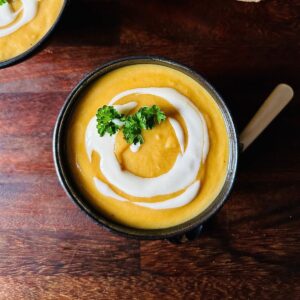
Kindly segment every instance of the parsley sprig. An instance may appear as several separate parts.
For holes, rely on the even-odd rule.
[[[0,6],[8,2],[7,1],[7,0],[0,0]]]
[[[97,119],[97,128],[98,132],[101,137],[105,135],[105,133],[109,133],[107,134],[112,135],[114,134],[119,130],[121,126],[114,120],[123,120],[124,116],[124,115],[120,114],[113,106],[108,106],[106,105],[99,109],[98,110],[96,115]]]
[[[112,106],[106,106],[99,108],[96,115],[97,119],[97,131],[101,137],[107,133],[111,136],[115,134],[122,129],[124,137],[128,144],[135,144],[139,143],[143,145],[144,141],[142,134],[142,130],[150,130],[156,125],[166,120],[166,116],[164,112],[156,105],[149,107],[143,107],[138,110],[135,114],[126,116],[120,113]]]

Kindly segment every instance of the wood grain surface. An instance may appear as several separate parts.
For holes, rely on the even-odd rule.
[[[63,19],[46,47],[34,57],[16,66],[0,70],[0,299],[300,299],[300,107],[299,95],[300,45],[300,2],[296,0],[265,0],[258,4],[226,0],[138,0],[134,1],[72,0]],[[96,225],[72,204],[58,183],[53,165],[51,145],[53,127],[58,113],[67,95],[84,74],[112,59],[141,54],[161,55],[190,66],[205,76],[224,97],[233,114],[240,131],[275,85],[281,82],[289,83],[295,90],[295,98],[277,119],[241,157],[238,179],[233,193],[224,207],[205,227],[203,234],[198,240],[182,245],[175,245],[165,241],[136,241],[117,236]]]

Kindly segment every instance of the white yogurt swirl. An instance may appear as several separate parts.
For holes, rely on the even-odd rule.
[[[29,22],[35,17],[37,12],[38,6],[38,1],[36,0],[21,0],[22,2],[22,7],[17,12],[13,12],[9,3],[5,3],[2,5],[0,5],[0,27],[4,27],[5,25],[5,28],[0,28],[0,37],[3,37],[11,34],[16,31]],[[15,22],[14,23],[15,19],[20,15],[20,18]]]
[[[96,117],[91,118],[86,130],[85,143],[87,153],[90,160],[93,150],[101,155],[100,170],[110,184],[121,190],[125,193],[135,197],[143,197],[147,198],[162,195],[166,195],[185,190],[182,194],[174,198],[156,203],[138,202],[131,202],[133,204],[154,209],[165,209],[183,206],[192,201],[198,193],[200,186],[200,182],[196,179],[202,163],[205,159],[208,153],[209,147],[209,141],[206,123],[203,116],[188,98],[171,88],[152,88],[140,88],[125,91],[115,96],[108,105],[112,105],[125,96],[133,94],[148,94],[160,97],[172,104],[177,110],[185,122],[188,133],[188,140],[186,148],[184,150],[184,135],[182,129],[177,121],[171,118],[168,119],[174,130],[180,146],[181,150],[172,168],[169,172],[153,178],[145,178],[137,176],[127,171],[122,170],[116,157],[114,152],[115,142],[115,136],[106,135],[102,137],[99,136],[96,129]],[[97,189],[103,194],[120,201],[129,201],[115,193],[110,188],[98,179],[94,177],[94,182]],[[132,102],[124,105],[116,105],[115,108],[123,113],[129,111],[135,107],[136,103]]]

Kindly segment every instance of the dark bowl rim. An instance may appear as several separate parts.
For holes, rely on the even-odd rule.
[[[207,80],[197,72],[186,66],[169,59],[159,56],[143,55],[145,56],[130,56],[110,61],[101,65],[83,77],[68,96],[60,111],[56,121],[53,133],[53,158],[56,171],[59,181],[69,198],[88,216],[96,223],[111,231],[128,238],[132,238],[142,240],[154,240],[167,239],[184,234],[202,224],[215,214],[224,204],[232,190],[235,181],[239,154],[237,131],[230,112],[219,93],[215,89]],[[118,68],[130,65],[139,64],[143,63],[164,65],[180,71],[189,76],[203,86],[212,96],[218,105],[226,122],[228,134],[230,133],[230,147],[231,154],[230,158],[231,168],[228,169],[225,182],[220,192],[216,198],[221,197],[218,201],[214,201],[211,205],[198,215],[190,220],[178,225],[172,227],[160,229],[142,229],[129,227],[113,221],[107,218],[89,204],[79,192],[75,192],[70,181],[66,176],[62,161],[60,139],[62,133],[64,122],[68,117],[68,113],[71,113],[71,108],[78,98],[80,94],[91,82],[109,72]],[[226,183],[228,185],[226,189],[224,188]],[[230,181],[227,181],[229,177]]]
[[[70,0],[63,0],[63,5],[59,14],[56,20],[43,37],[35,44],[24,52],[14,57],[4,61],[0,62],[0,69],[2,69],[15,65],[24,61],[30,58],[39,52],[44,44],[50,37],[58,25],[61,20],[61,19]]]

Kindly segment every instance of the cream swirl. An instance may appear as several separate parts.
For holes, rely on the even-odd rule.
[[[0,37],[3,37],[11,34],[29,22],[36,16],[38,5],[38,1],[36,0],[22,0],[22,5],[21,9],[16,12],[12,12],[9,2],[2,5],[0,5],[0,26],[7,26],[4,28],[0,28]],[[16,21],[15,22],[16,18],[20,15],[20,18]]]
[[[116,157],[114,152],[115,140],[115,136],[108,136],[100,137],[97,132],[96,127],[96,117],[91,118],[86,130],[85,144],[88,157],[91,160],[92,151],[95,151],[101,155],[100,168],[102,173],[111,184],[127,194],[136,197],[142,197],[147,198],[162,195],[166,195],[181,191],[183,191],[179,196],[166,200],[154,203],[140,202],[130,202],[136,205],[142,206],[154,209],[164,209],[177,207],[185,205],[193,200],[199,191],[200,185],[200,181],[196,178],[202,164],[207,155],[209,147],[209,142],[206,124],[203,116],[188,98],[171,88],[139,88],[125,91],[115,96],[109,104],[112,105],[125,96],[133,94],[149,94],[163,98],[174,106],[183,118],[188,132],[188,140],[186,148],[184,150],[184,137],[183,132],[179,124],[176,120],[169,118],[169,121],[173,128],[180,145],[181,150],[172,168],[169,172],[153,178],[145,178],[137,176],[127,171],[122,170]],[[129,201],[123,197],[118,196],[106,185],[98,179],[94,177],[94,182],[98,190],[103,194],[120,201]],[[115,108],[120,111],[130,111],[136,104],[133,102],[123,105],[116,105]]]

